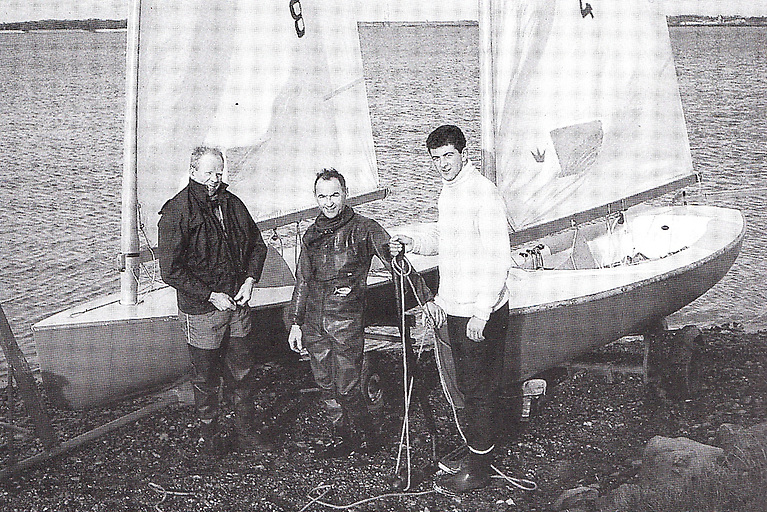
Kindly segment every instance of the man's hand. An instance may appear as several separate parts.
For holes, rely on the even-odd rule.
[[[399,256],[398,255],[405,252],[408,247],[412,247],[413,243],[413,238],[403,235],[394,235],[389,242],[389,247],[392,258]]]
[[[302,339],[302,331],[300,326],[294,324],[291,328],[288,339],[289,347],[295,352],[299,353],[303,350]]]
[[[208,300],[210,302],[220,311],[231,310],[236,310],[236,304],[231,297],[224,293],[218,292],[212,292]]]
[[[446,322],[447,316],[443,309],[433,301],[430,301],[425,304],[426,311],[429,316],[433,320],[435,328],[439,329]]]
[[[486,321],[479,318],[473,315],[467,323],[466,333],[467,337],[473,341],[477,342],[485,340],[483,333],[486,323]]]
[[[255,279],[248,277],[240,288],[238,292],[233,299],[236,304],[242,306],[246,305],[250,301],[255,283]]]

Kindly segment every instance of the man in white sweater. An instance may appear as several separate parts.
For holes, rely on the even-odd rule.
[[[457,126],[445,125],[434,130],[427,139],[427,147],[434,167],[442,177],[443,187],[438,200],[439,217],[435,231],[423,234],[416,239],[402,235],[394,235],[390,242],[391,255],[397,255],[404,250],[418,254],[439,254],[439,290],[433,302],[426,303],[427,310],[439,328],[446,321],[460,390],[464,394],[465,404],[463,432],[468,446],[468,455],[455,469],[455,473],[446,475],[434,484],[436,489],[447,494],[457,494],[486,486],[490,481],[490,466],[496,438],[494,411],[501,385],[505,344],[509,314],[506,281],[511,264],[510,248],[504,202],[494,184],[480,174],[469,160],[465,136]]]

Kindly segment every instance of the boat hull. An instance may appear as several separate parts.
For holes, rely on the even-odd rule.
[[[622,267],[579,270],[514,270],[510,276],[510,320],[505,353],[505,380],[508,385],[519,382],[547,369],[563,364],[595,348],[627,335],[641,333],[702,295],[726,274],[740,251],[745,231],[743,215],[735,209],[696,207],[661,208],[658,218],[699,217],[708,225],[705,233],[683,250],[658,260]],[[120,306],[115,295],[61,313],[32,326],[44,383],[50,397],[61,407],[83,409],[145,391],[177,379],[192,369],[178,319],[174,290],[166,286],[145,294],[136,306]],[[273,286],[258,289],[252,302],[259,339],[268,331],[273,343],[284,343],[283,309],[290,299],[293,286]],[[398,326],[392,281],[381,274],[369,277],[367,324]],[[436,257],[412,257],[413,263],[433,290],[437,284]]]
[[[544,370],[561,365],[598,347],[627,335],[642,334],[655,327],[663,319],[700,297],[727,273],[741,249],[742,235],[726,250],[698,264],[624,287],[563,303],[548,304],[544,306],[512,310],[506,344],[505,365],[505,377],[507,385],[525,380]]]

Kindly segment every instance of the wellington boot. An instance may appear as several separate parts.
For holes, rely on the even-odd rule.
[[[200,430],[200,437],[198,438],[197,445],[198,450],[207,455],[217,457],[222,457],[228,454],[231,450],[231,438],[219,430],[218,422],[215,420],[209,423],[202,423]]]
[[[468,448],[465,444],[460,446],[440,459],[438,462],[438,468],[445,473],[452,475],[457,474],[461,469],[466,468],[468,461]]]
[[[458,472],[452,475],[446,474],[439,478],[434,484],[434,490],[442,494],[450,496],[456,496],[474,490],[486,487],[491,482],[490,473],[490,461],[491,459],[489,454],[477,454],[470,451],[466,460],[466,464],[461,467]]]

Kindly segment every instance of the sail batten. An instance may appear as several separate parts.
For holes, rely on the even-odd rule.
[[[498,185],[505,199],[512,227],[518,231],[568,218],[684,179],[694,174],[665,17],[647,0],[595,1],[586,3],[569,0],[496,1],[493,20],[496,85],[495,100],[497,144],[496,163]]]
[[[138,197],[150,245],[156,243],[157,214],[162,204],[187,183],[190,151],[197,145],[215,146],[224,150],[226,160],[225,179],[259,222],[315,206],[312,185],[316,172],[325,167],[335,167],[347,177],[350,195],[364,195],[379,189],[377,169],[353,2],[342,0],[305,1],[267,0],[234,0],[217,4],[214,10],[206,0],[143,0],[140,84],[138,115]]]

